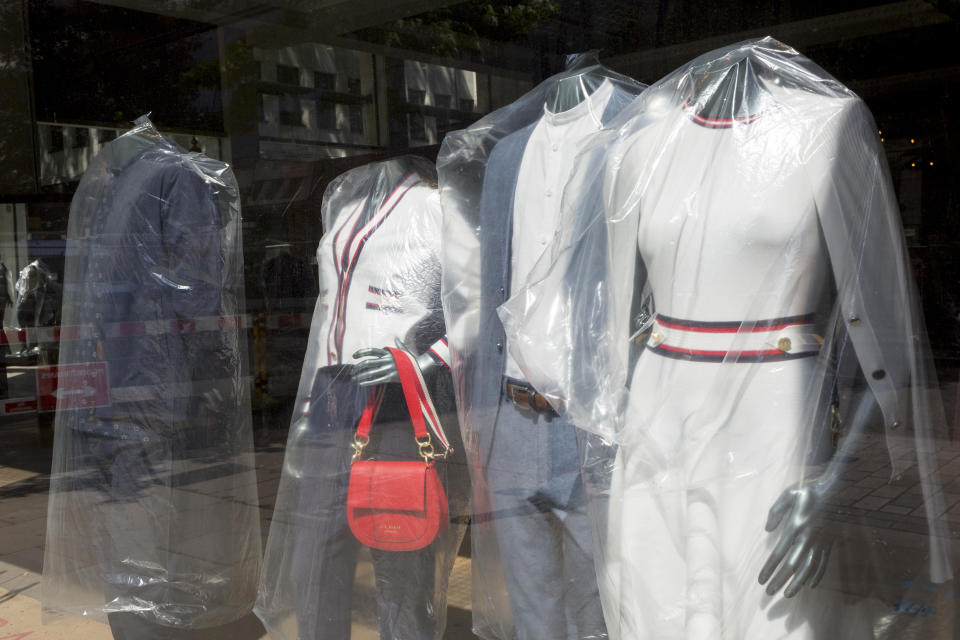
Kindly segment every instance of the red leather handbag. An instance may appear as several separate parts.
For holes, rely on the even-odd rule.
[[[354,454],[351,468],[347,500],[347,517],[351,531],[360,542],[372,548],[389,551],[412,551],[427,547],[446,527],[449,521],[447,498],[433,461],[438,458],[445,458],[451,450],[413,356],[400,349],[388,348],[396,362],[405,399],[422,461],[396,461],[362,460],[363,449],[369,442],[369,436],[383,392],[382,387],[372,393],[359,422],[354,439]],[[445,449],[441,455],[435,452],[427,424]]]

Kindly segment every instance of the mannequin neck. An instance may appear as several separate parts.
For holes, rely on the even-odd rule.
[[[116,169],[121,169],[146,149],[167,142],[152,125],[148,127],[139,127],[117,138],[109,144],[111,155],[111,165]]]
[[[697,114],[710,120],[748,120],[763,111],[768,98],[754,69],[745,58],[720,69],[705,71],[696,81],[695,89],[690,101]]]
[[[553,113],[558,113],[570,110],[585,100],[590,94],[586,89],[583,84],[581,75],[575,75],[558,80],[556,88],[551,92],[546,101],[546,106],[549,111]]]

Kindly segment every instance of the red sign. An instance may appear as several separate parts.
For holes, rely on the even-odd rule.
[[[19,398],[2,401],[3,414],[7,415],[19,413],[26,413],[35,412],[37,408],[37,403],[35,398]]]
[[[37,389],[38,411],[49,411],[109,406],[110,402],[109,385],[106,362],[93,362],[80,364],[37,367]]]

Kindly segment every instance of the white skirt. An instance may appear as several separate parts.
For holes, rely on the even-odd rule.
[[[814,358],[770,363],[716,363],[676,360],[646,351],[636,366],[627,423],[644,435],[619,449],[610,487],[608,525],[601,563],[601,590],[611,638],[626,640],[813,640],[805,611],[817,594],[806,589],[793,599],[767,595],[757,576],[778,538],[764,530],[768,511],[784,489],[801,478],[801,460],[807,449],[809,427],[804,422],[804,384],[813,370]]]

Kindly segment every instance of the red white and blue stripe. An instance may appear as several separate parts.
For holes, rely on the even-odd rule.
[[[410,174],[400,182],[370,218],[363,222],[363,215],[366,211],[367,199],[362,200],[346,218],[334,238],[332,245],[333,261],[339,283],[333,304],[334,319],[329,328],[327,339],[327,349],[331,363],[341,363],[343,342],[346,325],[347,302],[351,291],[351,281],[364,246],[375,231],[386,221],[402,199],[412,188],[422,181],[416,174]]]
[[[653,329],[647,341],[647,350],[664,357],[697,362],[773,362],[815,357],[819,352],[823,339],[816,333],[813,314],[809,314],[758,320],[730,321],[700,321],[684,319],[658,314],[655,319]]]

